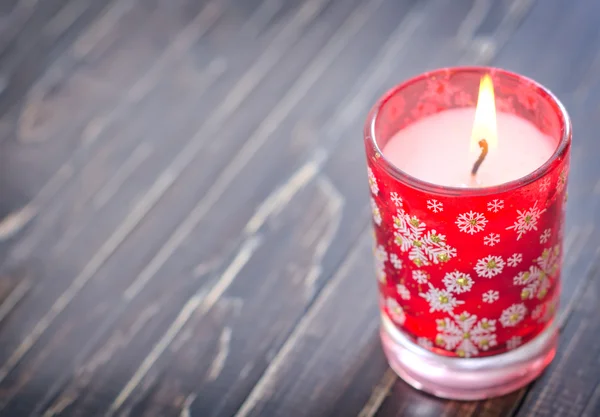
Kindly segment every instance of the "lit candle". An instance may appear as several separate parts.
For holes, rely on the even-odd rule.
[[[479,96],[477,110],[480,117],[476,121],[476,108],[456,108],[443,111],[418,120],[398,132],[383,148],[383,153],[390,162],[407,173],[424,181],[447,186],[490,186],[505,183],[528,175],[547,161],[555,150],[557,145],[556,140],[540,131],[534,124],[516,115],[504,112],[495,113],[495,107],[493,91],[485,90],[493,88],[490,80],[486,85],[483,77]],[[475,185],[470,177],[471,168],[479,155],[478,141],[485,139],[491,148],[477,172]]]
[[[555,354],[557,329],[552,325],[559,299],[563,224],[571,138],[569,117],[554,96],[538,84],[514,73],[491,68],[461,68],[438,70],[409,80],[386,94],[372,110],[364,128],[374,232],[374,249],[382,318],[382,342],[389,363],[400,376],[413,386],[442,397],[467,400],[501,395],[525,385],[542,372]]]

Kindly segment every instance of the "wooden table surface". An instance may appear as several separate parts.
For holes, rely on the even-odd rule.
[[[460,416],[600,416],[600,284],[597,271],[599,248],[600,143],[597,134],[600,106],[600,4],[599,0],[115,0],[1,0],[0,11],[0,416],[179,416],[183,417]],[[560,324],[562,333],[558,356],[545,374],[531,386],[502,398],[472,403],[439,400],[411,389],[390,371],[380,348],[362,128],[366,113],[379,95],[397,82],[428,69],[457,64],[497,65],[531,76],[555,91],[573,117],[574,133]]]

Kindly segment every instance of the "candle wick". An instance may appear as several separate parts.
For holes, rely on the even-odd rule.
[[[485,139],[481,139],[478,143],[478,144],[481,149],[481,153],[479,157],[474,164],[472,169],[471,174],[474,177],[479,169],[480,166],[486,157],[488,153],[488,144],[486,140]]]

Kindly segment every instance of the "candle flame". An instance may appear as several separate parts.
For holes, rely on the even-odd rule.
[[[475,116],[470,145],[470,150],[475,153],[479,153],[480,149],[478,145],[479,141],[483,139],[487,141],[490,148],[493,149],[497,147],[497,127],[494,89],[492,79],[489,74],[485,74],[481,79]]]

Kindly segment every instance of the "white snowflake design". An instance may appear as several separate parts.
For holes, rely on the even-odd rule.
[[[403,264],[402,262],[396,254],[392,253],[390,256],[390,261],[392,265],[395,269],[402,269]]]
[[[536,297],[541,300],[546,296],[551,285],[550,278],[557,274],[560,264],[560,247],[557,245],[552,248],[545,248],[542,253],[535,261],[538,265],[532,265],[527,271],[521,272],[513,278],[513,283],[516,285],[526,286],[521,290],[521,299],[524,300]]]
[[[562,193],[562,191],[563,191],[567,181],[566,170],[564,167],[563,169],[559,175],[559,177],[557,185],[557,189],[558,193]]]
[[[428,282],[429,276],[428,274],[423,271],[417,270],[413,270],[412,272],[412,276],[415,281],[420,284],[424,284]]]
[[[426,293],[419,293],[419,295],[425,299],[429,303],[430,307],[429,312],[442,311],[449,313],[451,313],[456,306],[464,303],[464,301],[459,301],[449,290],[445,289],[440,289],[436,288],[429,282],[429,291]]]
[[[496,334],[496,320],[490,320],[486,318],[477,321],[477,316],[464,312],[459,315],[452,315],[452,319],[448,318],[436,320],[438,333],[435,340],[436,344],[447,350],[455,351],[458,357],[469,357],[478,355],[480,350],[487,351],[489,348],[497,345]]]
[[[507,230],[514,229],[517,233],[517,240],[520,240],[523,235],[529,231],[533,230],[537,230],[537,224],[541,216],[547,209],[541,209],[537,207],[537,200],[530,209],[524,211],[518,210],[517,211],[518,216],[516,220],[513,225],[506,228]]]
[[[495,199],[487,203],[487,210],[496,213],[504,208],[504,201],[502,200]]]
[[[402,252],[408,252],[408,258],[418,266],[443,263],[456,256],[456,249],[450,246],[446,242],[446,236],[438,233],[434,229],[426,231],[426,225],[415,216],[410,216],[403,210],[398,210],[397,215],[393,217],[395,230],[394,237],[395,244],[399,246]]]
[[[388,254],[385,249],[383,245],[379,245],[374,249],[375,265],[376,271],[376,275],[379,281],[385,282],[386,278],[385,267],[385,263],[388,259]]]
[[[478,260],[474,269],[479,277],[491,278],[501,273],[503,269],[505,264],[504,260],[499,256],[495,256],[490,255]]]
[[[490,246],[494,246],[500,242],[500,235],[496,233],[490,233],[489,235],[484,237],[484,245]]]
[[[539,190],[542,192],[544,192],[550,189],[550,178],[546,177],[540,182],[539,186]]]
[[[461,107],[474,107],[474,101],[470,94],[464,91],[458,91],[454,96],[454,103]]]
[[[462,273],[455,270],[452,272],[446,273],[443,279],[443,282],[447,290],[458,294],[470,291],[473,285],[473,281],[469,274]]]
[[[474,234],[483,231],[488,221],[482,213],[472,212],[474,211],[470,211],[459,215],[455,223],[456,223],[460,231],[466,233],[473,235]]]
[[[397,287],[397,291],[400,296],[403,300],[408,300],[411,298],[411,294],[410,293],[406,286],[402,284],[398,284]]]
[[[508,350],[512,350],[516,348],[522,344],[522,338],[519,336],[513,336],[506,342],[506,346]]]
[[[390,198],[393,203],[396,207],[402,207],[403,203],[401,196],[400,198],[397,192],[391,192],[390,194]]]
[[[514,253],[514,254],[510,256],[507,260],[507,265],[510,267],[515,267],[521,262],[522,262],[523,257],[522,254],[518,253]]]
[[[433,199],[431,200],[427,200],[427,208],[435,213],[442,212],[443,210],[443,204],[437,200]]]
[[[545,229],[544,231],[540,236],[540,244],[544,244],[548,242],[551,236],[551,229],[547,228],[549,229]]]
[[[502,315],[501,313],[500,321],[503,327],[513,327],[522,321],[527,312],[527,309],[524,304],[520,303],[521,304],[514,304],[507,308],[503,310]]]
[[[422,347],[426,349],[429,349],[433,347],[433,343],[428,339],[425,337],[421,337],[417,338],[417,344]]]
[[[495,301],[499,300],[499,292],[494,290],[489,290],[482,295],[482,301],[490,304],[495,302]]]
[[[544,311],[544,306],[541,304],[539,304],[533,309],[531,313],[531,317],[533,320],[537,320],[541,318]]]
[[[558,297],[555,298],[543,304],[538,306],[541,310],[537,313],[538,317],[534,319],[536,319],[539,323],[545,323],[553,319],[555,315],[558,304]],[[533,311],[530,317],[534,318]]]
[[[368,167],[368,180],[370,188],[371,191],[373,195],[377,195],[379,191],[379,188],[374,174],[370,167],[369,169]]]
[[[405,312],[395,299],[390,297],[386,299],[386,305],[388,313],[391,319],[397,324],[402,325],[405,323],[406,317]]]
[[[441,101],[446,105],[450,105],[452,101],[452,97],[457,93],[461,91],[459,87],[453,84],[449,81],[448,76],[444,76],[439,78],[431,78],[426,80],[426,88],[423,94],[424,98],[432,99],[436,102]]]
[[[381,221],[382,221],[380,210],[377,205],[374,199],[371,196],[371,204],[373,219],[376,225],[379,226],[381,225]]]

